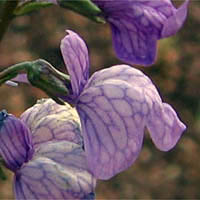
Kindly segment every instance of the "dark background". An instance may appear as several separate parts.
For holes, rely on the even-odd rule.
[[[149,75],[159,90],[164,101],[169,103],[175,108],[183,122],[187,125],[187,129],[179,142],[174,149],[169,152],[161,152],[155,148],[147,133],[142,151],[139,157],[131,167],[108,181],[99,181],[96,192],[99,199],[196,199],[200,198],[200,120],[200,34],[200,5],[199,1],[190,1],[189,15],[184,26],[176,36],[160,41],[158,47],[157,62],[151,67],[137,67]],[[54,6],[31,14],[29,16],[19,17],[13,21],[0,45],[0,70],[11,65],[24,61],[42,58],[47,60],[60,70],[65,71],[64,65],[59,48],[60,41],[65,35],[65,30],[70,29],[79,33],[87,42],[89,48],[91,64],[91,74],[97,70],[121,63],[116,57],[112,48],[110,30],[108,25],[102,25],[96,24],[83,17],[66,10]],[[5,109],[9,112],[18,116],[26,109],[34,104],[38,98],[41,98],[46,96],[43,92],[35,88],[23,84],[16,88],[7,86],[0,87],[0,109]],[[8,172],[8,181],[0,181],[0,199],[8,199],[12,198],[12,173]]]

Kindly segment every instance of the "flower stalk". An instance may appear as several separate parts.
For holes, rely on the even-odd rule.
[[[14,78],[19,74],[28,69],[29,67],[30,69],[31,63],[32,62],[21,62],[23,63],[16,64],[7,68],[1,72],[0,73],[0,86],[5,83],[5,82]]]

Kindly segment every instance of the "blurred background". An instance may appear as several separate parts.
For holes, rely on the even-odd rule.
[[[107,181],[99,181],[97,185],[96,195],[97,199],[200,199],[200,94],[200,1],[190,1],[189,15],[183,27],[176,36],[158,42],[157,62],[151,67],[136,67],[149,75],[157,87],[164,101],[171,104],[175,108],[183,122],[187,125],[187,129],[179,142],[174,149],[169,152],[161,152],[156,149],[148,135],[146,134],[141,154],[134,164],[127,170]],[[102,25],[96,24],[83,17],[64,9],[53,6],[31,14],[27,16],[19,17],[13,21],[0,45],[0,70],[17,63],[24,61],[42,58],[48,61],[58,69],[65,72],[64,64],[62,59],[59,45],[61,40],[65,35],[65,30],[70,29],[79,33],[87,43],[90,52],[91,70],[91,74],[97,70],[121,63],[116,57],[112,47],[110,30],[108,25]],[[47,97],[43,92],[36,88],[20,84],[19,87],[2,86],[0,89],[0,109],[6,109],[8,112],[18,116],[26,109],[33,105],[38,98]],[[9,177],[4,181],[0,180],[0,199],[12,199],[12,182],[13,174],[4,168],[4,170]]]

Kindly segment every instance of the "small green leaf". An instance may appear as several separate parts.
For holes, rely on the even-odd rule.
[[[46,2],[29,2],[25,3],[15,9],[17,10],[14,11],[14,15],[17,16],[25,15],[30,13],[31,12],[39,10],[39,9],[48,7],[53,5],[52,3]]]

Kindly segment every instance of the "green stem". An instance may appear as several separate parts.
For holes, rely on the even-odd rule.
[[[13,18],[14,17],[13,12],[17,6],[18,2],[18,0],[7,0],[2,7],[3,7],[0,11],[0,41],[1,41],[9,25]]]
[[[13,66],[8,68],[1,72],[0,73],[0,85],[1,85],[7,81],[11,79],[16,77],[19,73],[28,69],[29,67],[30,69],[31,63],[32,62],[25,62],[21,63],[14,65]]]

